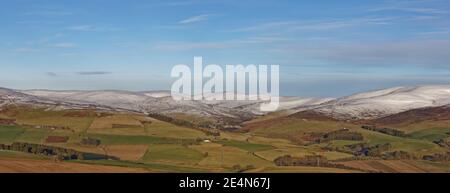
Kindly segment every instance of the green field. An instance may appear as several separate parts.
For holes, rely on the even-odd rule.
[[[193,165],[198,163],[206,156],[198,151],[188,147],[177,145],[150,145],[146,153],[141,159],[145,162],[154,162],[171,163],[183,165]]]
[[[22,128],[15,126],[4,126],[0,125],[0,143],[5,144],[9,144],[15,141],[19,136],[23,134],[25,130]]]
[[[413,132],[408,135],[412,138],[430,141],[438,141],[438,140],[447,138],[450,135],[446,134],[450,132],[450,128],[431,128],[429,129],[425,129]]]
[[[308,167],[278,167],[272,161],[281,156],[290,155],[296,157],[319,155],[329,160],[350,165],[356,167],[380,167],[389,168],[385,171],[415,171],[414,166],[421,169],[416,171],[448,171],[448,164],[431,162],[395,162],[383,161],[351,162],[352,154],[328,150],[332,147],[343,147],[347,145],[358,143],[367,143],[371,145],[390,143],[392,148],[388,151],[405,151],[418,157],[435,153],[445,153],[449,150],[437,145],[433,141],[448,137],[449,127],[443,127],[443,122],[433,124],[429,122],[413,124],[409,130],[405,124],[398,128],[409,132],[406,137],[396,137],[372,131],[361,129],[359,125],[347,122],[331,121],[320,121],[290,118],[283,118],[283,114],[266,117],[248,122],[252,128],[247,133],[239,132],[221,132],[220,136],[208,136],[200,130],[178,126],[142,115],[122,113],[105,115],[100,117],[93,111],[75,111],[75,114],[86,115],[78,117],[66,117],[74,111],[49,111],[34,109],[15,108],[11,110],[0,112],[0,118],[15,118],[19,124],[25,124],[29,126],[0,126],[0,144],[10,144],[14,142],[25,142],[39,144],[45,144],[45,139],[49,136],[66,136],[70,139],[65,143],[46,144],[85,152],[101,154],[107,153],[120,159],[118,160],[87,160],[68,161],[92,165],[117,166],[135,168],[141,168],[149,172],[236,172],[235,167],[246,168],[243,172],[362,172],[364,168],[347,169]],[[336,130],[346,128],[359,133],[364,137],[364,141],[334,140],[318,144],[300,145],[297,140],[307,133],[316,132],[328,132]],[[52,159],[44,156],[8,151],[0,151],[0,158],[23,159]],[[86,137],[101,140],[101,145],[97,147],[80,144],[81,140]],[[33,127],[36,125],[65,126],[71,129],[46,129]],[[122,127],[113,127],[120,124]],[[187,119],[193,117],[181,117]]]
[[[184,142],[190,142],[194,140],[190,139],[181,139],[169,138],[161,137],[145,136],[119,135],[97,134],[87,134],[86,136],[97,139],[101,140],[102,144],[110,145],[125,144],[182,144],[184,140]]]
[[[262,144],[251,143],[242,141],[230,140],[223,140],[218,142],[218,143],[222,144],[225,146],[227,146],[239,148],[245,150],[245,151],[254,152],[266,150],[268,150],[274,148],[270,145]]]

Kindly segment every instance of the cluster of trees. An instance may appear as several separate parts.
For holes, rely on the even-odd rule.
[[[180,139],[180,144],[185,147],[186,147],[194,145],[200,145],[201,141],[198,141],[198,139],[193,140],[191,139]]]
[[[418,158],[408,152],[402,151],[395,151],[391,152],[387,152],[382,155],[383,159],[392,160],[409,160],[416,159]]]
[[[366,156],[377,157],[382,156],[382,153],[388,151],[392,148],[392,145],[389,143],[379,144],[371,146],[369,144],[365,143],[360,143],[358,144],[353,144],[347,145],[345,146],[346,150],[347,150],[353,153],[354,155],[359,156]]]
[[[277,166],[301,166],[322,167],[327,167],[345,169],[349,169],[353,170],[356,168],[354,168],[340,164],[331,162],[326,159],[326,157],[318,155],[311,155],[303,157],[293,157],[289,155],[285,155],[275,159],[274,162]]]
[[[94,146],[99,146],[101,144],[101,140],[88,137],[84,138],[79,142],[83,145]]]
[[[232,132],[238,131],[242,129],[242,126],[238,125],[226,125],[228,126],[224,126],[222,129],[222,130]]]
[[[141,125],[137,125],[125,124],[112,124],[112,128],[119,128],[117,129],[124,128],[129,128],[142,127]]]
[[[82,160],[94,158],[97,159],[117,159],[117,158],[100,154],[96,154],[80,152],[75,150],[65,148],[48,146],[39,144],[35,144],[18,142],[14,142],[14,143],[10,145],[0,144],[0,150],[4,150],[15,151],[34,154],[39,155],[52,156],[56,156],[60,160]]]
[[[175,125],[185,127],[197,129],[203,132],[207,135],[214,136],[220,136],[220,132],[212,129],[210,124],[207,124],[203,122],[198,124],[195,124],[191,122],[184,120],[176,119],[171,117],[156,113],[151,113],[147,115],[158,120],[171,123]]]
[[[194,124],[188,121],[176,119],[168,116],[166,116],[162,114],[155,113],[151,113],[147,115],[151,117],[153,117],[152,118],[166,122],[167,122],[171,123],[175,125],[187,127],[192,128],[194,128]]]
[[[244,172],[248,170],[256,169],[255,168],[255,166],[254,165],[250,165],[242,166],[238,164],[232,166],[232,170],[239,173]]]
[[[0,117],[0,125],[16,125],[16,120],[14,119],[1,119]]]
[[[362,141],[364,140],[363,135],[357,132],[353,132],[347,129],[341,129],[339,130],[333,131],[326,133],[315,133],[315,132],[304,135],[301,139],[297,139],[297,141],[306,141],[310,142],[305,144],[304,142],[302,143],[306,145],[311,144],[322,143],[331,141],[336,140],[345,140],[358,141]]]
[[[43,129],[60,130],[69,130],[73,132],[75,131],[70,128],[71,127],[66,126],[62,126],[48,125],[36,125],[24,124],[20,124],[20,126],[31,128],[39,129]]]
[[[324,166],[328,165],[328,161],[324,156],[316,155],[308,155],[304,157],[293,157],[289,155],[285,155],[275,159],[274,162],[277,166],[315,166],[317,167]]]
[[[63,114],[63,117],[104,117],[113,115],[112,113],[104,112],[96,112],[96,110],[94,109],[90,110],[86,110],[76,111],[70,111]]]
[[[148,124],[152,124],[152,121],[146,120],[140,120],[139,122],[143,125]]]
[[[441,140],[434,141],[434,143],[442,147],[446,148],[450,148],[450,139],[439,139]]]
[[[373,125],[365,125],[361,126],[362,129],[371,130],[369,131],[374,131],[389,135],[394,136],[401,137],[405,137],[406,135],[407,134],[403,131],[398,130],[391,128],[380,128]]]
[[[426,155],[421,158],[424,160],[431,161],[446,162],[450,161],[450,152],[445,152],[447,153],[438,153],[430,155]]]
[[[346,140],[359,141],[363,141],[364,138],[363,138],[362,134],[355,132],[350,131],[347,129],[340,129],[340,130],[329,132],[324,134],[318,139],[315,141],[319,143],[326,142],[334,140]]]

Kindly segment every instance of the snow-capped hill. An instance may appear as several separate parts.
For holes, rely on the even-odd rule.
[[[358,93],[348,96],[339,99],[342,101],[345,100],[352,100],[368,98],[378,97],[391,94],[396,91],[404,89],[403,87],[392,87],[394,88],[389,88],[385,89],[372,91],[366,92]]]
[[[450,104],[450,85],[436,85],[433,86],[398,87],[375,91],[362,93],[357,94],[331,101],[316,108],[316,111],[324,113],[336,118],[345,119],[367,119],[378,118],[402,112],[413,109],[428,107],[435,107]]]
[[[228,117],[232,118],[247,117],[251,117],[251,113],[228,107],[223,107],[216,105],[207,104],[200,101],[185,100],[177,101],[172,99],[169,92],[165,91],[146,91],[142,92],[120,91],[113,90],[95,91],[62,91],[40,90],[23,90],[22,93],[38,97],[50,99],[54,101],[67,102],[82,104],[102,105],[117,109],[121,109],[143,113],[160,113],[164,114],[179,113],[213,117]]]
[[[115,109],[120,109],[144,113],[157,113],[168,114],[179,113],[203,116],[219,118],[245,119],[251,118],[257,115],[262,115],[267,112],[260,112],[260,104],[267,101],[259,100],[220,100],[216,101],[204,100],[183,100],[177,101],[172,98],[169,91],[148,91],[138,92],[110,90],[96,91],[63,91],[41,90],[22,90],[21,93],[32,96],[44,98],[53,101],[105,106]],[[280,110],[284,110],[320,104],[330,99],[320,99],[292,97],[280,97]],[[227,93],[213,93],[204,95],[208,97]]]
[[[147,95],[135,92],[125,91],[106,90],[102,91],[63,91],[41,90],[25,90],[20,92],[31,95],[49,98],[65,99],[70,100],[86,101],[97,102],[101,102],[101,101],[105,102],[113,100],[119,100],[131,102],[135,101],[142,101],[147,99]]]
[[[33,107],[44,108],[48,110],[56,110],[73,109],[77,109],[94,108],[100,110],[107,110],[109,111],[114,110],[107,106],[89,104],[83,103],[85,104],[79,103],[74,103],[66,101],[59,101],[50,99],[46,97],[42,97],[30,95],[10,89],[0,88],[0,108],[6,107],[11,105],[16,106],[16,105]]]
[[[170,97],[171,95],[170,91],[142,91],[144,92],[140,92],[143,94],[150,97],[157,98]]]
[[[286,110],[300,108],[305,108],[307,107],[319,105],[335,100],[334,98],[309,98],[291,97],[281,97],[280,99],[280,103],[279,110]]]
[[[136,92],[111,90],[89,91],[63,91],[41,90],[26,90],[22,91],[9,89],[0,88],[0,106],[10,104],[34,104],[47,107],[70,108],[103,108],[115,110],[123,110],[144,113],[160,113],[165,114],[180,113],[218,118],[247,119],[259,115],[263,115],[267,112],[260,112],[260,104],[268,101],[258,100],[221,100],[217,101],[201,100],[185,100],[177,101],[172,98],[169,91],[150,91]],[[334,118],[343,119],[371,119],[383,117],[413,109],[432,107],[436,107],[450,104],[450,85],[436,85],[432,86],[397,87],[368,92],[360,93],[337,99],[327,98],[322,98],[280,97],[279,106],[279,110],[286,110],[292,113],[308,110],[313,110]],[[224,94],[226,93],[213,93],[205,95],[207,97]]]
[[[125,91],[115,91],[111,90],[99,91],[62,91],[40,90],[26,90],[20,92],[31,95],[46,98],[57,101],[71,102],[74,103],[88,104],[103,105],[108,106],[114,108],[118,108],[130,110],[135,111],[138,107],[139,104],[150,98],[143,94],[133,92]]]

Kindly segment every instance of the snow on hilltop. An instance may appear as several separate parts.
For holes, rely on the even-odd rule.
[[[18,104],[34,104],[48,107],[55,106],[59,108],[82,108],[86,106],[90,107],[107,108],[115,110],[125,110],[144,113],[182,113],[206,116],[235,118],[250,117],[264,113],[259,111],[259,106],[264,101],[174,101],[168,91],[150,91],[138,92],[109,90],[89,91],[63,91],[41,90],[16,90],[0,88],[0,106],[13,103]],[[307,110],[313,110],[338,119],[370,119],[383,117],[413,109],[428,107],[436,107],[450,104],[450,85],[434,85],[427,86],[397,87],[374,91],[360,93],[337,99],[327,98],[319,99],[311,98],[289,97],[280,97],[280,105],[279,110],[287,110],[290,112],[297,112]]]
[[[450,104],[450,85],[434,85],[432,86],[424,86],[398,87],[392,88],[369,92],[360,93],[338,99],[321,105],[315,109],[315,110],[337,118],[344,119],[354,118],[359,119],[366,119],[377,118],[398,113],[409,110],[414,109],[428,107],[435,107]]]
[[[141,92],[121,91],[108,90],[100,91],[63,91],[41,90],[24,90],[19,92],[29,95],[44,98],[55,101],[109,106],[115,108],[125,109],[137,112],[149,113],[153,112],[164,113],[183,113],[207,116],[222,116],[238,118],[239,117],[248,117],[263,113],[259,111],[259,105],[264,101],[229,101],[225,100],[221,101],[194,101],[188,100],[176,101],[172,99],[169,91],[145,91]],[[288,109],[301,106],[310,105],[318,105],[331,99],[306,99],[298,97],[281,97],[280,102],[280,110]]]

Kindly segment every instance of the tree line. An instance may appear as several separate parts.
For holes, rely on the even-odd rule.
[[[20,142],[15,142],[10,145],[0,144],[0,150],[4,150],[21,152],[39,155],[50,156],[57,157],[58,160],[90,160],[109,159],[118,160],[118,158],[113,156],[109,156],[101,154],[88,153],[60,147],[56,147],[39,144],[26,143]]]

